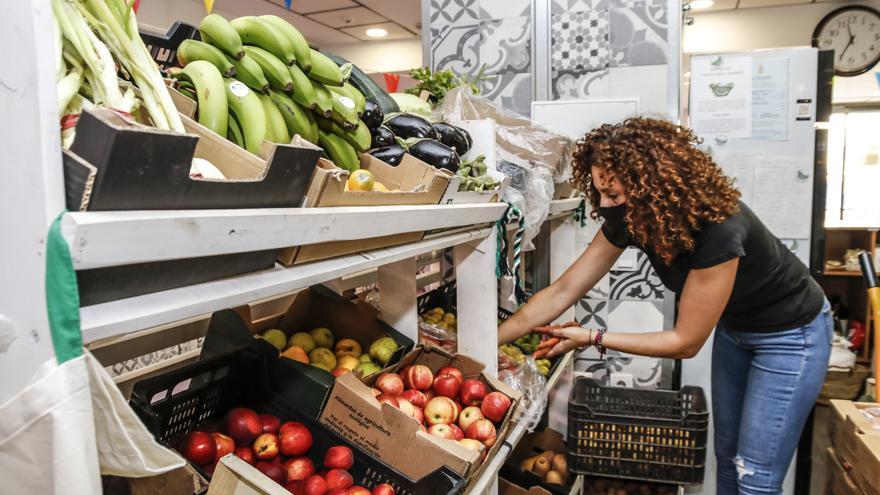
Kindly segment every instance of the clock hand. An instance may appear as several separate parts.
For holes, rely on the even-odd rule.
[[[844,55],[848,49],[848,48],[854,44],[854,40],[855,36],[851,36],[849,41],[848,43],[840,54],[839,59],[840,60],[842,60]]]

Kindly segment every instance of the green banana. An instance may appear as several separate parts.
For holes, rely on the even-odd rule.
[[[244,143],[244,148],[255,155],[259,155],[262,143],[266,136],[266,118],[261,101],[255,92],[250,90],[245,84],[234,79],[225,79],[225,87],[229,111],[236,119],[242,132]]]
[[[366,125],[361,123],[354,131],[347,131],[341,126],[333,120],[321,117],[316,118],[318,126],[322,131],[331,133],[340,136],[354,148],[357,152],[363,152],[370,148],[372,137],[370,132]]]
[[[322,84],[312,81],[312,85],[315,93],[315,100],[311,107],[313,111],[314,111],[318,114],[329,118],[333,113],[333,97],[331,92]]]
[[[182,86],[178,89],[179,92],[188,98],[194,101],[197,101],[197,94],[190,88],[186,88]]]
[[[299,105],[287,95],[283,93],[275,91],[270,91],[269,97],[280,112],[284,122],[286,125],[286,129],[290,136],[298,135],[310,142],[317,144],[318,139],[317,130],[313,130],[312,126],[313,118],[310,112]]]
[[[202,60],[195,60],[186,65],[177,75],[181,79],[189,82],[194,87],[198,104],[198,122],[212,131],[222,136],[226,136],[227,126],[227,97],[223,88],[224,82],[219,70],[210,62]]]
[[[296,28],[285,20],[275,15],[264,15],[259,17],[271,24],[285,35],[292,43],[296,60],[296,64],[305,72],[310,72],[312,65],[310,48],[306,39]]]
[[[275,104],[269,95],[259,95],[266,116],[267,124],[267,139],[275,143],[286,144],[290,143],[291,138],[288,132],[286,122],[280,110]]]
[[[231,58],[227,58],[233,65],[236,70],[236,79],[237,79],[256,91],[264,93],[269,89],[270,85],[259,64],[253,59],[246,54],[239,61]]]
[[[357,153],[352,146],[341,137],[331,133],[325,132],[319,129],[318,134],[318,142],[330,159],[339,167],[351,171],[359,170],[359,162]]]
[[[359,121],[354,100],[337,92],[329,91],[332,98],[332,111],[331,118],[348,131],[355,130]]]
[[[243,43],[258,46],[273,54],[286,64],[291,66],[296,60],[292,42],[281,32],[271,24],[257,17],[251,16],[245,16],[232,20],[231,25],[238,33]]]
[[[232,77],[236,75],[236,70],[234,66],[218,48],[203,42],[190,39],[181,42],[176,53],[178,62],[184,66],[193,61],[202,60],[210,62],[220,71],[223,76]]]
[[[334,86],[343,86],[344,82],[343,75],[339,67],[331,59],[317,51],[311,49],[312,68],[307,74],[309,78],[316,82],[327,85]]]
[[[358,116],[361,116],[365,110],[366,100],[364,96],[352,85],[348,82],[344,82],[346,83],[341,87],[328,86],[328,89],[336,93],[347,96],[353,100],[355,104],[355,108]]]
[[[291,94],[294,101],[304,108],[314,109],[317,105],[317,98],[315,89],[313,83],[297,65],[288,67],[293,83],[293,87]]]
[[[236,59],[240,59],[244,54],[242,47],[242,41],[238,33],[232,26],[229,21],[217,14],[210,14],[203,18],[199,25],[199,30],[202,40],[218,48],[226,54]]]
[[[293,88],[293,81],[288,67],[284,64],[275,56],[259,47],[246,45],[244,47],[246,55],[255,61],[261,68],[264,75],[272,88],[281,91],[291,91]]]
[[[240,147],[244,148],[244,139],[240,127],[238,123],[232,114],[229,114],[228,119],[229,124],[226,138]]]
[[[315,141],[312,140],[313,144],[317,144],[317,140],[319,128],[317,123],[317,119],[316,115],[312,112],[307,112],[308,117],[310,122],[311,134],[315,137]]]

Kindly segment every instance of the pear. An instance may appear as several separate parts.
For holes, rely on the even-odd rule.
[[[542,456],[538,456],[535,460],[534,464],[531,471],[538,476],[543,478],[550,470],[550,462],[546,458]]]
[[[520,466],[523,471],[527,471],[529,472],[533,470],[533,467],[538,456],[534,456],[527,458],[522,461]]]
[[[551,469],[560,473],[564,475],[568,473],[567,464],[567,457],[563,454],[555,454],[552,459],[551,464]]]
[[[563,485],[564,483],[562,475],[557,471],[553,470],[549,470],[546,474],[544,478],[544,483],[552,484]]]

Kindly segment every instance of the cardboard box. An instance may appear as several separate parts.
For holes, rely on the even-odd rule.
[[[838,458],[846,468],[851,465],[850,476],[864,493],[871,495],[880,495],[880,428],[880,414],[875,414],[873,421],[865,416],[869,409],[880,408],[880,404],[854,403],[850,401],[832,400],[831,405],[833,412],[829,429],[833,446]]]
[[[464,447],[453,441],[439,438],[422,431],[415,420],[398,409],[387,404],[381,404],[372,396],[371,387],[377,376],[368,377],[364,384],[352,375],[344,375],[336,380],[320,419],[321,423],[408,477],[414,479],[419,479],[444,466],[463,476],[476,477],[488,463],[479,463],[480,454]],[[483,373],[484,365],[470,358],[429,346],[418,346],[395,367],[394,372],[413,364],[423,364],[436,371],[445,366],[452,365],[458,367],[466,378],[477,378],[486,382],[490,389],[500,391],[511,397],[512,405],[497,432],[497,440],[487,453],[487,459],[493,457],[501,446],[510,426],[510,419],[518,405],[520,394],[503,383]]]
[[[130,495],[191,495],[204,493],[208,486],[208,482],[190,465],[185,466],[160,475],[142,478],[135,478],[129,479]]]
[[[565,486],[543,483],[541,477],[522,470],[520,466],[521,462],[530,457],[541,454],[546,451],[552,451],[558,454],[567,455],[568,449],[562,435],[554,430],[548,429],[530,434],[523,438],[509,456],[507,461],[500,471],[500,476],[506,479],[510,484],[515,485],[524,493],[531,493],[553,495],[564,495],[569,493],[576,479],[576,475],[566,472],[567,477]]]
[[[863,493],[858,487],[848,473],[846,469],[838,459],[836,452],[832,447],[827,448],[828,475],[829,473],[828,489],[828,495],[863,495]]]
[[[331,161],[320,159],[306,195],[305,206],[312,207],[411,205],[427,205],[438,204],[449,184],[450,176],[407,154],[395,168],[368,154],[362,154],[360,167],[371,172],[375,179],[391,190],[397,190],[401,192],[355,191],[346,191],[345,186],[350,175],[348,171],[335,166]],[[360,240],[331,242],[283,249],[278,253],[278,261],[288,266],[364,251],[414,242],[422,239],[424,231],[414,231],[394,235]]]
[[[492,203],[499,202],[504,193],[511,181],[510,177],[502,173],[492,169],[488,169],[487,174],[500,184],[496,189],[485,191],[459,191],[463,179],[456,175],[451,175],[449,186],[441,199],[440,204],[461,204],[484,203]]]
[[[540,486],[531,486],[527,488],[522,487],[499,476],[498,483],[498,491],[499,495],[555,495]]]
[[[272,328],[282,329],[288,337],[295,333],[321,327],[330,328],[337,341],[348,338],[358,341],[362,346],[364,352],[368,352],[370,344],[379,338],[390,337],[399,345],[386,368],[394,367],[414,346],[414,342],[400,332],[379,319],[378,311],[372,306],[360,300],[350,301],[322,286],[315,286],[268,306],[263,306],[258,313],[250,306],[242,306],[235,310],[244,320],[252,333],[258,334]],[[310,418],[318,419],[336,380],[328,371],[283,357],[271,364],[270,382],[274,390],[282,396],[298,404],[298,408]],[[351,375],[357,382],[355,375]]]

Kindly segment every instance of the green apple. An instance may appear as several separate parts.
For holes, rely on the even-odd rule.
[[[366,363],[362,363],[356,367],[354,371],[361,374],[364,377],[380,372],[381,368],[377,365],[373,363],[368,362]]]
[[[335,341],[333,333],[329,329],[322,327],[314,329],[309,333],[313,339],[317,347],[321,348],[332,349]]]
[[[313,349],[309,354],[309,359],[311,364],[326,370],[331,371],[336,368],[337,362],[336,356],[328,349],[320,347]]]
[[[270,329],[263,333],[262,338],[274,346],[280,351],[282,351],[286,348],[287,340],[285,333],[279,329]]]
[[[362,363],[373,363],[372,359],[368,353],[363,353],[359,358],[359,362]]]
[[[309,333],[303,332],[298,332],[291,337],[288,342],[288,346],[297,346],[303,349],[307,354],[314,350],[316,346],[315,341]]]
[[[391,337],[385,337],[374,341],[370,347],[369,353],[374,360],[379,364],[383,366],[387,364],[398,347],[397,343]]]

